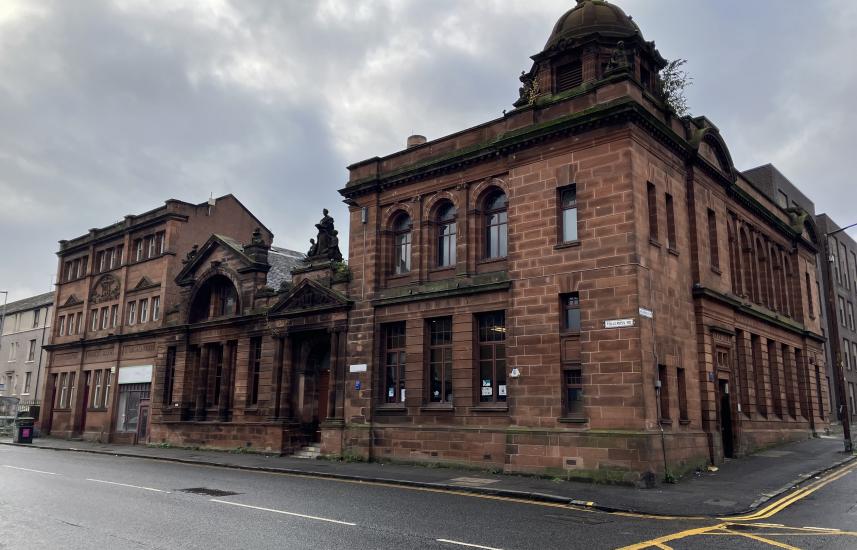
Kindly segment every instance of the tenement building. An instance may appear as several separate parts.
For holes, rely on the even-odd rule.
[[[23,405],[37,405],[42,398],[41,388],[47,356],[42,347],[50,342],[51,315],[53,310],[53,292],[34,296],[6,304],[0,311],[0,365],[0,396],[17,397]]]
[[[186,332],[170,332],[169,328],[187,324],[185,301],[189,292],[184,276],[188,264],[199,253],[222,248],[242,250],[239,239],[252,240],[252,245],[266,251],[274,236],[231,194],[198,205],[170,199],[156,209],[137,215],[128,215],[121,221],[60,244],[52,333],[41,419],[42,430],[52,435],[119,442],[145,441],[149,425],[151,396],[155,365],[163,367],[180,356],[162,342],[187,341],[191,336]],[[215,276],[226,270],[213,260],[208,268],[213,275],[199,288],[193,287],[197,303],[207,300],[214,315],[231,314],[247,298]],[[260,260],[247,269],[254,277],[270,268]],[[202,320],[203,312],[197,312],[197,321]]]
[[[347,339],[348,372],[343,437],[323,438],[323,450],[378,458],[462,462],[525,472],[558,472],[577,477],[632,478],[644,471],[682,470],[779,442],[806,438],[827,426],[824,353],[819,318],[815,262],[819,242],[814,223],[802,210],[770,200],[737,171],[718,128],[705,117],[677,117],[663,93],[659,73],[667,62],[620,7],[598,0],[578,0],[576,7],[561,16],[530,69],[521,75],[520,97],[505,116],[430,142],[413,135],[406,150],[352,164],[348,184],[341,192],[350,206],[351,311]]]

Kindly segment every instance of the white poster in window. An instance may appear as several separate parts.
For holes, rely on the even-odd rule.
[[[134,366],[120,367],[118,379],[118,384],[147,383],[152,381],[152,365],[142,365],[140,366]]]
[[[400,392],[400,398],[401,402],[405,402],[406,398],[406,391],[403,387]]]
[[[491,387],[492,385],[491,380],[489,379],[483,379],[482,382],[482,387]]]
[[[484,396],[490,396],[494,393],[493,392],[491,387],[482,387],[481,395]]]
[[[507,386],[505,385],[499,385],[498,388],[498,396],[506,396],[507,394]]]
[[[391,388],[388,388],[388,396],[389,398],[393,398],[395,394],[395,392],[393,387],[389,387]]]

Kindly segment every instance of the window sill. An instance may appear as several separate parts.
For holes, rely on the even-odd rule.
[[[559,243],[554,246],[554,250],[558,250],[577,247],[581,246],[580,240],[574,240],[576,241],[571,241]]]
[[[440,404],[427,404],[420,407],[420,411],[427,412],[454,412],[454,407],[452,404],[442,403]]]
[[[688,419],[682,419],[678,422],[682,425],[690,425],[691,421]]]
[[[107,412],[108,409],[105,407],[101,407],[93,408],[95,407],[91,407],[87,409],[87,412]]]
[[[65,407],[58,407],[53,409],[53,412],[71,412],[71,408]]]
[[[679,256],[679,253],[675,248],[669,247],[668,246],[667,251],[668,253],[673,255],[675,256]]]
[[[720,276],[722,275],[722,271],[719,268],[711,266],[713,267],[709,268],[712,270],[710,271],[716,274],[716,275]]]
[[[661,243],[654,239],[650,237],[649,240],[649,244],[658,248],[660,248],[662,247]]]
[[[509,409],[507,404],[480,404],[469,408],[469,411],[473,413],[483,413],[504,412],[508,412]]]
[[[659,421],[660,424],[664,426],[671,426],[673,423],[674,422],[670,419],[661,418]]]
[[[486,258],[482,259],[477,262],[480,265],[496,263],[505,262],[507,259],[506,255],[502,257],[492,258]]]
[[[403,414],[407,412],[407,408],[404,404],[390,403],[384,403],[376,405],[376,412],[383,414]]]
[[[557,420],[561,423],[576,424],[584,424],[589,422],[588,418],[584,417],[562,417]]]
[[[451,266],[436,267],[429,269],[429,273],[433,273],[454,272],[456,266],[454,265],[449,265]]]

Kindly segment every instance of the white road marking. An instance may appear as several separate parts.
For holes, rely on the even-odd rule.
[[[437,542],[439,542],[458,545],[468,547],[478,548],[486,550],[503,550],[498,548],[480,545],[468,543],[446,539],[436,539]]]
[[[120,486],[139,489],[146,490],[154,492],[159,492],[163,493],[170,494],[170,491],[147,487],[133,485],[115,482],[103,480],[93,479],[88,478],[85,480],[89,481],[102,483]]]
[[[32,469],[20,467],[17,467],[9,465],[4,465],[4,467],[19,470],[38,473],[50,475],[62,475],[62,474]]]
[[[803,529],[812,530],[823,531],[834,532],[838,532],[841,530],[839,529],[832,528],[816,527],[808,526],[804,526]]]
[[[339,524],[351,526],[356,526],[355,523],[308,515],[255,506],[216,499],[209,499],[213,502],[247,508],[298,517],[315,520]]]

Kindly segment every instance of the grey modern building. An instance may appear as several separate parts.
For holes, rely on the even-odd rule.
[[[857,242],[844,231],[840,231],[840,226],[824,213],[816,215],[816,224],[822,236],[827,236],[828,251],[821,251],[823,276],[820,278],[829,314],[826,327],[830,353],[832,361],[838,361],[842,366],[845,399],[852,422],[857,418],[857,364],[857,322],[854,310],[857,305]],[[837,392],[835,402],[840,411],[843,405]],[[855,219],[845,220],[848,225],[857,221],[857,213]],[[839,382],[835,377],[830,375],[835,384]],[[826,287],[829,280],[830,288]]]
[[[41,395],[47,352],[41,348],[50,341],[51,333],[50,329],[54,294],[50,292],[6,304],[5,311],[0,304],[1,331],[0,342],[0,396],[10,396],[20,398],[22,402],[36,402],[42,399]]]

